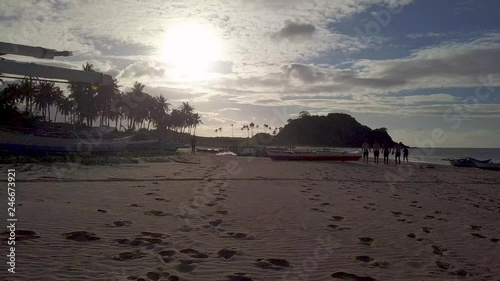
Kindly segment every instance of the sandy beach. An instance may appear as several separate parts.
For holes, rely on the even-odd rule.
[[[426,164],[382,165],[356,163],[276,162],[266,158],[197,155],[183,157],[183,162],[125,164],[109,166],[50,166],[24,165],[15,167],[2,165],[2,170],[16,168],[16,274],[9,273],[4,261],[0,275],[1,280],[448,280],[500,280],[500,245],[500,177],[498,172]],[[7,205],[6,192],[2,192],[3,204],[2,217],[6,218]],[[9,250],[4,242],[2,249],[3,261]],[[1,237],[6,240],[10,232],[4,229]],[[6,187],[5,174],[2,179]]]

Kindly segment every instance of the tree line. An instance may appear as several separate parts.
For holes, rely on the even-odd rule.
[[[163,95],[153,97],[144,91],[146,86],[139,82],[135,82],[131,90],[126,92],[121,91],[116,78],[110,86],[97,86],[90,83],[78,82],[70,82],[68,86],[69,95],[64,95],[64,91],[53,82],[34,80],[30,78],[25,78],[20,81],[7,84],[5,88],[0,92],[0,109],[17,109],[24,105],[24,111],[27,115],[40,118],[45,121],[56,122],[59,116],[65,123],[89,126],[115,126],[117,130],[135,131],[144,128],[149,129],[153,127],[163,130],[169,129],[178,132],[195,133],[197,127],[202,123],[200,114],[194,112],[194,107],[187,102],[183,102],[179,108],[171,109],[171,105]],[[83,71],[94,71],[92,64],[86,63],[83,67]]]

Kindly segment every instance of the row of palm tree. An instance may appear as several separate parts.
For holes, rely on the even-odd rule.
[[[129,131],[133,131],[143,128],[150,129],[151,125],[160,129],[169,129],[179,132],[196,133],[196,127],[203,123],[199,114],[194,112],[194,107],[187,102],[183,102],[179,108],[170,110],[171,105],[163,95],[154,97],[144,92],[146,85],[135,81],[131,90],[127,92],[120,91],[118,83],[115,79],[112,86],[96,86],[89,83],[75,82],[70,82],[68,87],[69,95],[64,95],[64,91],[52,82],[34,80],[30,78],[26,78],[16,83],[10,83],[2,92],[2,96],[18,109],[23,104],[25,111],[35,116],[41,116],[46,121],[56,121],[59,114],[65,123],[78,124],[106,126],[114,125],[118,130],[124,129]],[[94,71],[91,64],[88,63],[82,67],[84,71]]]
[[[250,124],[246,124],[241,127],[240,129],[242,132],[242,136],[245,137],[249,138],[254,136],[254,129],[258,130],[259,129],[259,125],[254,124],[256,123],[251,122]],[[264,128],[261,132],[261,133],[265,133],[267,132],[271,133],[275,135],[280,132],[283,128],[284,127],[277,127],[273,128],[267,124],[263,124],[262,128]],[[215,132],[218,137],[218,133],[221,133],[221,137],[222,135],[222,128],[217,128],[219,129],[215,129]],[[231,124],[231,136],[234,137],[234,124]]]

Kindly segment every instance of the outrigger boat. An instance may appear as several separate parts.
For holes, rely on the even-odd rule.
[[[484,163],[479,162],[477,163],[476,164],[477,168],[486,170],[499,171],[500,171],[500,163],[492,163],[494,162]]]
[[[124,151],[131,142],[133,136],[129,136],[121,138],[109,139],[95,139],[69,138],[42,136],[11,131],[3,129],[0,129],[0,149],[3,149],[15,154],[24,153],[46,153],[69,152],[117,152]]]
[[[279,150],[268,150],[267,152],[268,156],[273,160],[299,161],[339,161],[343,162],[350,161],[357,161],[361,159],[362,155],[357,153],[351,153],[344,151],[319,150],[317,151],[303,151],[305,152],[291,150],[287,151]]]
[[[478,164],[487,164],[491,162],[491,159],[483,160],[478,160],[474,158],[470,157],[465,157],[461,158],[455,158],[445,159],[443,160],[448,160],[452,166],[457,167],[477,167]]]

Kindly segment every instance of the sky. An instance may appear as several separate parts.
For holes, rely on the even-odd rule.
[[[214,129],[221,127],[223,136],[242,136],[241,126],[253,122],[262,128],[264,123],[274,128],[284,126],[289,118],[296,118],[301,111],[323,115],[334,111],[350,114],[361,123],[372,128],[386,127],[394,140],[413,146],[462,147],[500,147],[500,2],[493,0],[309,0],[199,0],[139,1],[83,0],[7,1],[0,5],[0,37],[3,41],[73,51],[74,56],[50,61],[19,57],[15,59],[78,69],[88,60],[96,70],[113,75],[125,91],[136,81],[146,84],[145,92],[155,96],[163,94],[174,107],[188,100],[202,116],[203,125],[196,130],[198,135],[215,136]]]

